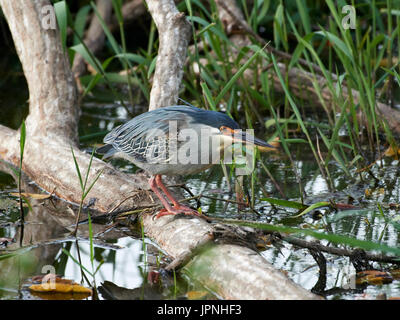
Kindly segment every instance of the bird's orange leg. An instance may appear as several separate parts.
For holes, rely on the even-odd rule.
[[[197,211],[186,206],[180,204],[171,194],[163,183],[160,175],[155,175],[149,182],[152,189],[156,194],[164,205],[165,209],[161,210],[157,215],[157,219],[158,218],[164,215],[173,215],[181,213],[188,215],[194,215],[198,216],[200,215]],[[175,206],[171,207],[167,200],[162,196],[157,187],[159,187],[173,204]],[[155,188],[157,191],[156,193]]]
[[[173,209],[171,205],[170,204],[161,193],[157,187],[156,178],[157,177],[152,177],[149,179],[149,183],[150,187],[152,190],[160,200],[165,208],[168,212],[173,211]],[[158,218],[158,215],[157,216]]]

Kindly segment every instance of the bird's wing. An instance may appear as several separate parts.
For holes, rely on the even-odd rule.
[[[184,113],[178,112],[167,112],[153,112],[145,113],[118,127],[113,130],[104,138],[104,142],[110,144],[116,149],[141,162],[149,162],[148,155],[151,154],[154,161],[158,161],[163,159],[168,160],[168,145],[172,140],[178,136],[179,130],[189,127],[190,119]]]

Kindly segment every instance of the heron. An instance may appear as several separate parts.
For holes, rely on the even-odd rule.
[[[181,204],[170,192],[162,181],[162,175],[171,176],[194,174],[203,171],[220,162],[228,148],[237,142],[255,147],[274,148],[273,146],[249,133],[241,130],[239,124],[225,113],[197,108],[193,106],[175,105],[160,108],[140,114],[124,124],[115,128],[106,135],[103,141],[105,145],[97,149],[97,153],[103,154],[103,159],[112,158],[124,158],[150,174],[149,185],[151,189],[159,199],[164,207],[157,215],[156,218],[166,215],[174,215],[182,213],[186,215],[199,215],[198,211]]]

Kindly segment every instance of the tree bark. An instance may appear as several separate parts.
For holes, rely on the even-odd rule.
[[[163,0],[159,1],[153,0],[147,0],[147,5],[158,30],[159,36],[159,47],[156,66],[150,98],[149,110],[153,110],[159,107],[167,106],[176,104],[179,95],[179,91],[183,74],[183,68],[186,58],[187,49],[190,35],[190,25],[187,21],[184,14],[178,11],[173,0]]]
[[[30,113],[26,120],[27,132],[23,169],[36,184],[46,191],[51,192],[70,202],[79,203],[81,196],[81,190],[71,152],[72,147],[82,173],[88,169],[90,157],[77,149],[77,129],[78,113],[76,92],[72,74],[67,57],[62,48],[58,30],[45,30],[41,28],[41,7],[50,4],[48,0],[27,1],[23,0],[0,0],[2,7],[10,28],[28,83],[30,94]],[[210,263],[211,267],[199,276],[199,280],[205,285],[212,283],[217,295],[223,298],[272,299],[278,298],[305,299],[319,298],[305,290],[274,269],[269,263],[256,252],[245,247],[237,246],[215,245],[212,252],[217,256]],[[184,17],[167,0],[163,6],[158,1],[148,1],[149,7],[159,29],[160,37],[160,47],[156,75],[158,84],[153,87],[153,108],[172,103],[168,101],[177,97],[187,43],[186,24]],[[104,212],[108,212],[119,204],[119,209],[126,210],[142,207],[153,203],[153,198],[149,192],[146,177],[142,175],[126,175],[95,157],[89,177],[89,184],[102,169],[102,174],[86,198],[84,204],[88,205],[91,199],[96,199],[92,208]],[[161,248],[174,258],[193,252],[194,248],[213,241],[212,226],[199,218],[183,219],[167,216],[154,220],[150,215],[144,215],[143,222],[147,235],[155,240]],[[19,162],[19,132],[0,125],[0,154],[1,158],[17,166]],[[209,256],[199,253],[193,261],[197,264],[207,260]],[[232,275],[240,275],[241,279],[232,278]],[[173,34],[172,39],[162,33]],[[177,32],[182,28],[184,32]]]
[[[45,5],[49,5],[48,1],[13,1],[1,0],[0,3],[10,28],[17,52],[19,56],[29,88],[30,113],[26,121],[27,135],[48,137],[56,143],[59,139],[76,144],[78,140],[77,131],[77,126],[79,113],[76,107],[77,95],[74,80],[70,70],[68,59],[64,52],[60,42],[60,35],[58,29],[42,29],[42,22],[43,16],[42,9]]]

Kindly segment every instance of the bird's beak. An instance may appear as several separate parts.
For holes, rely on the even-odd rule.
[[[275,147],[260,139],[244,131],[242,131],[242,132],[233,136],[233,140],[236,142],[240,142],[246,144],[253,145],[258,147],[267,148],[271,148],[275,149]]]
[[[256,146],[260,148],[261,150],[270,148],[272,149],[276,149],[276,147],[264,141],[245,131],[240,130],[235,130],[228,128],[225,127],[223,131],[221,131],[223,134],[231,137],[233,143],[238,142],[244,144]]]

